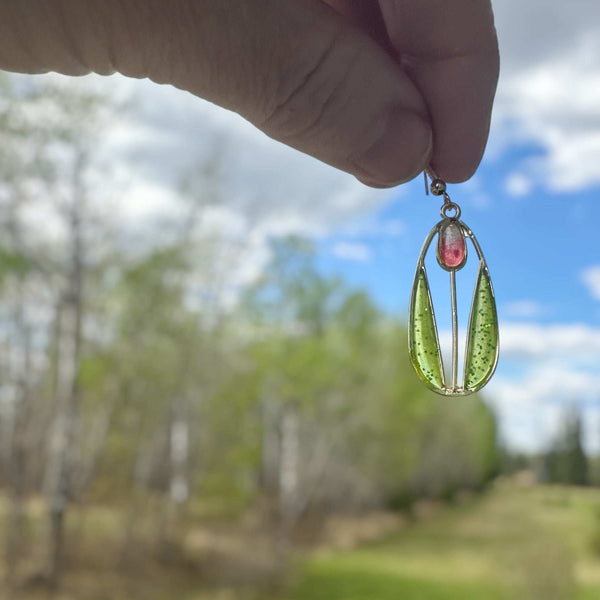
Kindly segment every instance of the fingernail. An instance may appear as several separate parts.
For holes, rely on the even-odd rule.
[[[390,113],[383,123],[381,136],[355,163],[357,170],[356,176],[362,181],[374,187],[389,187],[409,181],[421,172],[427,163],[432,150],[432,133],[429,124],[420,116],[405,109],[396,109]]]

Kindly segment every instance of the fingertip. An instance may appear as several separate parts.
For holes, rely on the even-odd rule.
[[[442,152],[434,151],[431,162],[431,166],[437,175],[448,183],[457,184],[462,183],[471,179],[477,170],[483,157],[484,149],[468,148],[461,147],[451,151]]]
[[[477,167],[472,165],[462,165],[440,166],[439,163],[432,161],[431,165],[434,172],[443,180],[447,183],[458,184],[468,181],[474,174]]]
[[[432,152],[432,131],[428,122],[421,116],[404,108],[396,108],[384,117],[380,135],[376,142],[364,153],[353,161],[353,172],[358,179],[368,186],[381,189],[393,187],[411,180],[423,170],[428,163]]]

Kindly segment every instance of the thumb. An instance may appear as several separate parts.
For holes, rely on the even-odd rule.
[[[117,70],[132,77],[149,77],[156,82],[169,83],[241,114],[270,136],[358,177],[369,185],[388,187],[412,178],[424,168],[431,152],[431,131],[423,98],[401,68],[379,45],[320,0],[126,0],[84,0],[30,0],[27,11],[17,7],[22,3],[7,3],[12,27],[6,27],[4,41],[0,41],[0,67],[31,71],[50,70],[78,74],[87,70],[105,74]],[[22,33],[17,43],[10,39],[11,29]],[[29,61],[27,68],[14,68],[20,59]],[[25,54],[22,45],[31,39]]]
[[[348,172],[373,185],[387,186],[397,184],[413,177],[423,169],[431,151],[431,133],[424,101],[412,82],[377,43],[319,0],[212,0],[201,2],[188,0],[185,36],[179,36],[178,47],[179,58],[165,61],[159,55],[150,76],[176,85],[238,112],[272,137]]]

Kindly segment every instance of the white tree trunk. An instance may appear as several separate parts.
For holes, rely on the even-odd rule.
[[[280,453],[280,435],[278,430],[279,422],[279,407],[276,401],[269,399],[265,399],[261,405],[262,432],[260,486],[268,493],[276,492],[278,485]]]
[[[52,583],[57,583],[62,568],[64,517],[72,492],[71,485],[77,454],[76,445],[79,416],[80,394],[78,379],[82,339],[84,252],[82,220],[85,204],[85,193],[83,177],[86,164],[86,153],[81,149],[77,154],[73,174],[73,193],[68,215],[70,242],[70,265],[63,298],[59,301],[57,330],[56,385],[58,408],[51,439],[46,481],[50,508],[50,579]]]
[[[187,472],[189,449],[189,431],[187,421],[182,414],[176,414],[171,423],[170,442],[171,477],[170,484],[170,494],[172,502],[176,505],[182,505],[189,499],[189,486]]]
[[[298,504],[299,478],[300,457],[299,452],[299,420],[295,407],[290,405],[284,409],[281,419],[281,443],[279,476],[280,506],[282,522],[287,525],[291,524],[295,518],[296,509]]]

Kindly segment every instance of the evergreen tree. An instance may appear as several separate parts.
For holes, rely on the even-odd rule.
[[[566,413],[564,429],[546,454],[544,461],[547,481],[554,483],[561,483],[575,485],[589,485],[589,468],[588,459],[583,448],[581,416],[575,408]]]
[[[566,424],[564,448],[562,461],[563,480],[567,483],[575,485],[588,485],[589,481],[588,474],[588,461],[583,447],[582,436],[582,424],[580,414],[575,410],[566,418]]]

